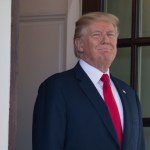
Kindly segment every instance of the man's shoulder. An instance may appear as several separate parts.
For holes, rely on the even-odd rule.
[[[67,70],[62,72],[56,73],[50,76],[43,81],[42,84],[55,84],[65,82],[65,80],[68,80],[69,78],[73,78],[74,74],[74,69],[69,69],[71,70]]]
[[[63,80],[66,81],[70,79],[71,79],[75,78],[76,74],[76,72],[81,72],[81,68],[78,62],[73,68],[60,72],[54,74],[50,76],[44,80],[44,84],[46,82],[57,82],[61,81],[62,83]]]

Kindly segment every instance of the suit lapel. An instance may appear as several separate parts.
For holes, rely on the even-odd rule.
[[[78,63],[75,68],[76,76],[79,82],[79,84],[81,88],[85,95],[86,95],[93,106],[93,107],[96,111],[97,113],[100,117],[103,123],[107,130],[110,134],[117,145],[119,146],[119,143],[118,142],[116,133],[111,120],[107,107],[102,98],[99,94],[97,90],[89,78],[80,66]]]
[[[124,124],[123,137],[123,141],[122,150],[125,150],[130,149],[131,145],[130,144],[135,142],[130,142],[134,140],[133,138],[132,140],[132,130],[134,130],[132,124],[133,126],[131,112],[132,108],[130,108],[131,106],[129,103],[129,97],[126,96],[130,93],[126,93],[128,92],[123,88],[122,88],[120,83],[115,78],[111,76],[111,78],[113,81],[116,87],[119,94],[120,98],[122,102],[124,115]]]

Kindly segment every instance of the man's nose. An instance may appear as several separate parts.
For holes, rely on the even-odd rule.
[[[109,43],[109,38],[107,34],[104,34],[102,37],[101,42],[105,43]]]

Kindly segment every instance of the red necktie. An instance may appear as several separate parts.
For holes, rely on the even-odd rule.
[[[103,91],[104,99],[109,111],[110,115],[116,131],[120,144],[121,146],[122,142],[122,130],[120,118],[119,112],[114,98],[112,92],[109,81],[109,78],[107,74],[103,74],[101,78],[101,81],[103,81]]]

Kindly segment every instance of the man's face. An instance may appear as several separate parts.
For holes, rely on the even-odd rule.
[[[117,51],[117,46],[116,48],[117,42],[117,32],[115,27],[111,23],[107,22],[102,22],[102,21],[100,22],[95,22],[88,26],[85,31],[83,35],[79,40],[78,38],[78,46],[77,46],[79,50],[82,54],[81,55],[81,59],[82,59],[93,66],[103,71],[103,68],[107,70],[110,66],[116,55]]]

